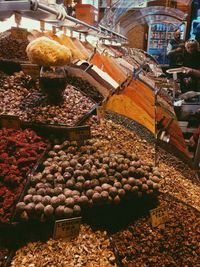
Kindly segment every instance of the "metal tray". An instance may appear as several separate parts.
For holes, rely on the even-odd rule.
[[[15,209],[16,205],[22,198],[27,187],[29,183],[30,178],[32,174],[33,173],[34,173],[40,163],[44,157],[44,156],[50,148],[50,146],[48,143],[47,146],[45,150],[43,152],[39,157],[32,169],[27,174],[25,178],[24,176],[24,186],[18,198],[16,199],[11,208],[11,215],[8,223],[6,223],[0,222],[0,229],[9,229],[9,228],[14,226],[15,224],[14,219],[15,213]]]
[[[31,176],[33,176],[41,165],[44,161],[48,152],[51,148],[51,144],[49,143],[47,146],[47,147],[40,156],[32,169],[27,175],[26,182],[22,191],[16,203],[15,204],[11,218],[11,224],[15,225],[19,223],[15,220],[16,216],[16,212],[15,208],[17,203],[21,201],[22,201],[23,198],[28,189],[30,184],[30,180]]]
[[[82,126],[86,120],[96,113],[96,108],[100,105],[98,104],[97,104],[93,106],[91,110],[86,113],[83,117],[79,119],[75,125],[75,126],[72,127],[65,124],[54,124],[38,123],[21,121],[21,127],[24,128],[29,128],[35,131],[41,135],[44,136],[49,137],[49,135],[52,135],[62,137],[64,136],[66,139],[73,140],[77,140],[70,137],[71,136],[71,132],[75,131],[78,132],[79,130],[82,131],[85,129],[85,131],[89,131],[90,127],[88,126]],[[89,137],[89,132],[88,134],[88,139]],[[84,137],[87,139],[87,136]]]

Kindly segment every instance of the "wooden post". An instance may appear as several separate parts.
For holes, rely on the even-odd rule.
[[[18,28],[20,26],[22,17],[21,18],[21,14],[17,13],[14,14],[15,18],[15,22]]]
[[[40,21],[40,29],[42,32],[45,31],[45,21],[41,20]]]

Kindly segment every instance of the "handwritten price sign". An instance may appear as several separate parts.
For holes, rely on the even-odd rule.
[[[165,223],[169,220],[168,210],[167,206],[163,206],[159,207],[150,211],[150,214],[152,227],[163,227]]]
[[[105,106],[98,106],[96,110],[98,119],[103,119],[105,116]]]
[[[55,221],[53,237],[55,239],[60,239],[60,238],[64,239],[69,240],[73,238],[74,238],[79,235],[80,227],[81,217],[77,217],[75,218],[59,220]]]
[[[68,139],[73,141],[74,140],[79,141],[89,139],[91,138],[91,134],[90,127],[88,126],[79,126],[75,128],[70,128],[68,132]]]

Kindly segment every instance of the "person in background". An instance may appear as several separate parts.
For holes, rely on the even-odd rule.
[[[195,40],[188,40],[187,42],[186,40],[185,47],[186,51],[184,55],[183,66],[184,66],[196,69],[200,69],[200,58],[199,43]]]
[[[195,40],[187,40],[185,44],[186,51],[184,55],[183,62],[183,66],[187,68],[183,68],[183,73],[184,73],[181,77],[181,82],[180,87],[181,85],[181,90],[183,93],[189,91],[198,91],[199,89],[200,82],[199,79],[195,74],[197,75],[198,74],[198,70],[200,70],[200,58],[199,43]]]
[[[169,66],[170,68],[174,68],[182,66],[183,62],[183,57],[185,49],[184,43],[181,39],[180,29],[176,29],[174,32],[174,38],[171,40],[170,41],[167,46],[167,54],[169,61]]]
[[[200,46],[200,22],[196,28],[196,32],[195,39],[199,44]]]
[[[198,32],[195,37],[195,39],[199,44],[200,46],[200,32]]]
[[[185,73],[186,74],[200,79],[200,70],[195,69],[187,67],[183,67],[183,73]]]

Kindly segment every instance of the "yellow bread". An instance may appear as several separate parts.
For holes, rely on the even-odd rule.
[[[55,41],[50,39],[47,37],[40,37],[30,42],[26,49],[27,54],[30,61],[33,63],[44,66],[62,66],[67,64],[71,62],[72,55],[70,49],[65,46],[62,45]]]

